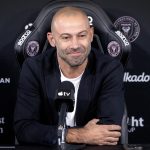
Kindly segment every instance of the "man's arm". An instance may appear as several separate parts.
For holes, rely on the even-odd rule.
[[[39,79],[39,75],[37,66],[31,59],[26,61],[25,61],[24,65],[23,65],[18,86],[18,90],[17,97],[16,106],[14,116],[14,123],[15,133],[19,143],[28,144],[43,144],[47,145],[56,144],[57,140],[57,126],[53,125],[51,125],[46,121],[43,122],[44,118],[42,118],[42,110],[44,110],[44,103],[43,105],[44,97],[39,93],[42,93],[41,87]],[[49,115],[54,115],[52,114],[46,114]]]
[[[90,121],[82,128],[69,128],[66,137],[66,141],[69,143],[81,143],[95,145],[116,145],[118,143],[119,139],[120,135],[121,136],[120,132],[121,128],[119,125],[99,125],[96,123],[100,120],[96,119],[94,119]]]
[[[103,123],[104,124],[112,124],[121,125],[124,111],[125,100],[124,99],[124,85],[123,80],[124,70],[122,65],[119,61],[112,59],[106,66],[104,70],[104,76],[103,80],[102,87],[99,92],[100,92],[98,99],[97,108],[97,116]]]
[[[112,60],[112,61],[108,63],[103,71],[104,78],[103,79],[103,85],[101,89],[98,91],[99,95],[97,95],[97,115],[96,117],[100,118],[100,120],[94,119],[90,121],[82,128],[75,128],[77,129],[72,128],[68,130],[68,133],[66,137],[66,141],[70,143],[82,143],[96,145],[116,145],[118,142],[121,135],[121,127],[120,127],[123,114],[124,110],[124,101],[123,80],[123,68],[121,64],[119,62]],[[98,125],[97,122],[101,122]]]

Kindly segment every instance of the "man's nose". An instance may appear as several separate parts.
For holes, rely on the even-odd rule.
[[[79,46],[79,42],[77,37],[73,37],[72,39],[71,48],[77,49]]]

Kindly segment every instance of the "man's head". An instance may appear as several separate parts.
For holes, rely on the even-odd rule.
[[[52,20],[51,27],[51,31],[47,35],[49,41],[52,47],[56,47],[57,51],[57,55],[59,64],[64,63],[72,67],[80,66],[80,65],[84,64],[87,60],[88,54],[90,53],[91,47],[91,43],[93,39],[93,28],[90,28],[89,21],[87,16],[81,9],[74,7],[64,7],[57,11]]]

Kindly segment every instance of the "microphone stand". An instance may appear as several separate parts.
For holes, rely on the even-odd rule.
[[[64,150],[65,150],[65,146],[66,142],[65,140],[66,126],[66,115],[67,111],[66,108],[67,110],[67,105],[64,103],[62,103],[61,108],[59,114],[58,130],[58,131],[57,135],[58,133],[58,143],[59,149]]]
[[[66,129],[67,131],[66,126],[66,121],[67,105],[64,103],[62,103],[61,108],[59,114],[58,130],[57,134],[58,136],[58,149],[61,150],[77,150],[85,148],[85,145],[83,144],[67,144],[65,139],[66,135]]]

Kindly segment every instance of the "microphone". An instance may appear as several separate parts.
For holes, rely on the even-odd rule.
[[[65,141],[66,125],[66,116],[67,112],[72,112],[74,109],[74,96],[75,90],[74,86],[71,82],[67,81],[62,81],[60,85],[56,91],[55,96],[55,106],[57,110],[59,113],[58,131],[58,145],[61,146],[61,149],[64,149]]]
[[[58,112],[60,112],[60,111],[62,104],[66,104],[67,108],[67,112],[72,112],[74,108],[74,96],[75,90],[74,86],[71,82],[67,81],[63,81],[63,83],[62,81],[59,87],[56,91],[55,96],[55,106]]]

